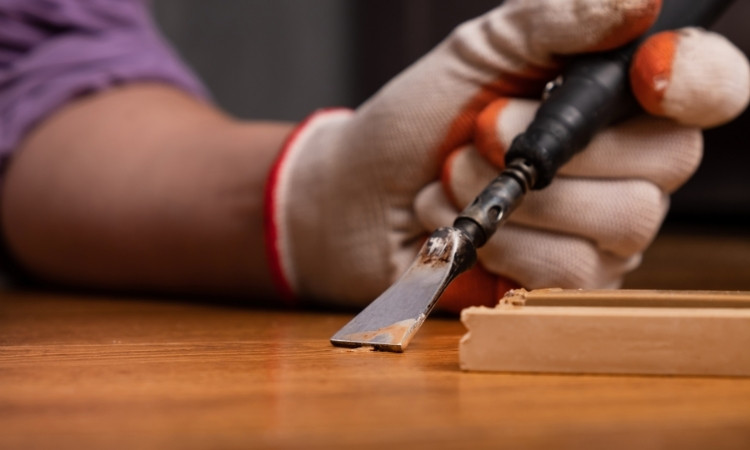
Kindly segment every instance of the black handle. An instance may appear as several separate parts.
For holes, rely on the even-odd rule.
[[[532,189],[541,189],[549,184],[559,168],[585,147],[597,131],[613,121],[635,113],[639,108],[630,90],[627,76],[631,58],[640,43],[647,37],[657,32],[688,26],[709,26],[734,0],[663,0],[662,10],[654,26],[639,40],[614,51],[583,57],[572,62],[563,73],[562,83],[553,90],[538,110],[534,119],[525,132],[516,137],[506,155],[507,165],[516,160],[522,160],[536,169],[536,180]]]
[[[540,189],[548,185],[559,168],[575,154],[585,148],[594,134],[607,124],[640,110],[629,88],[627,76],[631,57],[643,39],[657,32],[688,26],[707,26],[719,16],[733,0],[663,0],[662,11],[654,26],[640,39],[614,51],[586,56],[571,63],[563,75],[563,81],[542,104],[526,131],[514,139],[506,156],[506,167],[454,221],[454,226],[465,234],[476,248],[481,247],[519,204],[529,189]]]

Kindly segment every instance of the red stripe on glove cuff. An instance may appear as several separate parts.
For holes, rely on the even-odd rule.
[[[310,118],[309,116],[301,125],[294,129],[283,145],[281,150],[269,173],[264,194],[264,234],[266,258],[273,283],[283,301],[290,305],[296,304],[297,300],[289,282],[283,271],[279,247],[280,243],[279,226],[277,216],[279,206],[277,200],[282,168],[287,159],[291,148]]]
[[[269,173],[264,191],[264,229],[265,251],[271,277],[279,295],[285,303],[291,306],[299,303],[298,295],[295,291],[284,268],[284,263],[291,263],[291,261],[285,261],[280,247],[282,240],[286,238],[282,234],[279,216],[281,207],[279,196],[279,189],[284,180],[282,179],[285,166],[288,162],[293,149],[299,144],[299,140],[312,121],[321,115],[336,111],[349,110],[345,108],[327,108],[315,112],[309,116],[298,125],[289,136],[282,147],[280,152]]]

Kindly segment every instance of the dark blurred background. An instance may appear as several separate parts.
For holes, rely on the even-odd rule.
[[[487,11],[500,3],[496,0],[225,0],[218,2],[199,0],[160,0],[153,3],[154,14],[164,33],[191,67],[200,75],[220,105],[236,116],[251,119],[300,120],[316,108],[328,106],[357,106],[389,79],[430,49],[459,23]],[[706,132],[706,155],[699,171],[673,198],[668,224],[687,224],[705,226],[716,224],[730,225],[738,231],[750,230],[750,140],[745,133],[750,132],[750,112],[732,123]],[[750,54],[750,1],[737,1],[714,27],[741,48],[746,54]],[[691,1],[683,0],[688,8]]]

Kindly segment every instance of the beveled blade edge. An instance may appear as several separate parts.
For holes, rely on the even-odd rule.
[[[398,281],[391,286],[334,335],[330,340],[334,346],[349,347],[371,346],[378,350],[402,352],[419,329],[449,283],[459,274],[472,265],[476,258],[474,247],[468,239],[460,230],[453,228],[443,228],[436,231],[423,246],[416,259]]]

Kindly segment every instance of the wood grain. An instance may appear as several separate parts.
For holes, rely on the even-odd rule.
[[[750,380],[705,378],[614,377],[460,373],[457,361],[457,341],[465,330],[456,320],[430,319],[404,355],[334,348],[326,339],[349,319],[349,315],[280,312],[130,299],[87,298],[21,293],[1,297],[0,386],[0,448],[333,448],[403,446],[450,448],[488,447],[575,448],[585,445],[630,448],[637,444],[658,445],[665,442],[687,447],[718,443],[736,449],[750,442]]]
[[[509,291],[500,299],[499,304],[521,306],[580,306],[603,307],[697,308],[736,308],[745,309],[750,308],[750,291],[666,290],[642,289],[571,289],[549,288],[528,291],[524,289],[517,289]]]
[[[468,331],[459,344],[460,365],[464,370],[516,372],[623,374],[738,376],[750,377],[750,308],[636,307],[610,306],[517,306],[503,305],[495,308],[475,307],[465,309],[460,316]]]
[[[27,292],[11,292],[0,295],[0,448],[97,448],[182,449],[205,448],[530,448],[543,449],[618,448],[750,448],[750,380],[723,378],[543,375],[462,373],[458,366],[457,344],[465,330],[457,320],[431,317],[403,354],[333,348],[327,341],[353,314],[271,311],[206,303],[172,302],[151,298],[122,298]],[[727,256],[703,254],[698,268],[683,265],[682,277],[692,283],[693,271],[722,266],[714,261]],[[631,287],[681,288],[677,278],[669,278],[671,286],[652,285]],[[730,289],[748,289],[739,277]],[[747,268],[736,268],[736,273],[747,274]],[[690,243],[680,242],[680,253]]]

